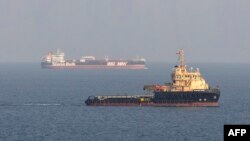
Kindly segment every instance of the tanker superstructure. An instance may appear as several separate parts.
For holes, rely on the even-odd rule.
[[[106,59],[97,59],[93,56],[84,56],[79,59],[75,60],[76,59],[68,60],[70,59],[67,60],[66,61],[64,52],[63,52],[58,49],[56,53],[50,52],[49,52],[47,56],[43,57],[41,64],[42,68],[56,69],[71,68],[91,69],[146,69],[145,64],[146,60],[144,58],[140,58],[138,57],[134,59],[128,60],[130,59],[110,59],[106,57],[104,58]]]
[[[185,64],[184,55],[184,50],[182,49],[177,53],[179,56],[179,65],[174,67],[171,75],[172,81],[171,83],[167,83],[163,85],[148,85],[144,86],[144,90],[152,92],[151,93],[142,95],[135,95],[129,96],[125,95],[121,96],[91,96],[85,101],[86,105],[99,106],[217,106],[219,105],[218,101],[220,96],[220,89],[217,87],[213,88],[208,85],[198,69],[194,70],[192,68],[188,69]]]

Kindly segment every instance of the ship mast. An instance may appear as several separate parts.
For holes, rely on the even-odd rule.
[[[181,48],[177,54],[179,55],[179,67],[183,68],[184,66],[185,68],[185,63],[184,54],[184,50],[182,49]]]

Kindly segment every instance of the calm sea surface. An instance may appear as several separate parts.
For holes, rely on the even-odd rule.
[[[219,85],[221,89],[220,107],[213,108],[199,107],[103,107],[88,107],[83,103],[90,95],[141,94],[143,93],[142,87],[147,84],[161,84],[170,81],[170,75],[173,64],[156,63],[148,65],[149,69],[145,70],[51,70],[41,69],[39,64],[32,63],[6,64],[1,62],[0,69],[0,140],[5,141],[111,141],[176,141],[198,141],[207,140],[212,141],[223,140],[223,124],[250,124],[250,77],[249,73],[250,69],[250,64],[203,64],[193,65],[194,68],[199,66],[200,70],[210,85]]]

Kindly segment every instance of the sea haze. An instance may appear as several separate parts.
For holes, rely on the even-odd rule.
[[[154,63],[148,64],[149,69],[144,70],[53,70],[41,69],[39,64],[31,63],[10,63],[12,64],[1,63],[0,70],[0,140],[7,141],[38,141],[42,140],[51,141],[77,141],[81,140],[88,141],[129,141],[176,140],[195,141],[210,140],[215,141],[223,140],[223,124],[250,124],[250,111],[249,107],[250,101],[249,91],[250,85],[249,64],[198,64],[192,65],[195,69],[198,65],[201,72],[210,85],[219,85],[221,89],[220,107],[213,108],[201,107],[98,107],[91,107],[85,106],[84,102],[90,95],[105,95],[126,94],[130,95],[143,93],[142,87],[147,84],[161,84],[170,81],[170,73],[174,64]]]

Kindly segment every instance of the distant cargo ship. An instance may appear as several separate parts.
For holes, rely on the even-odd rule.
[[[217,87],[213,88],[208,85],[199,70],[200,69],[193,70],[192,68],[188,69],[185,64],[184,55],[184,50],[181,50],[178,52],[179,56],[179,64],[174,67],[171,75],[172,81],[171,83],[167,83],[163,85],[148,85],[144,86],[144,90],[147,90],[153,93],[141,95],[135,95],[127,96],[129,95],[106,96],[91,96],[85,101],[86,105],[93,106],[181,106],[185,107],[194,106],[209,106],[213,107],[215,106],[219,106],[220,89]]]
[[[50,52],[49,52],[47,56],[43,57],[41,64],[42,68],[54,69],[67,68],[72,68],[91,69],[146,69],[145,65],[146,59],[137,57],[139,58],[128,60],[130,59],[110,59],[106,57],[105,59],[101,59],[97,60],[94,56],[84,56],[81,58],[77,60],[67,60],[66,61],[64,52],[63,52],[58,49],[56,53]]]

